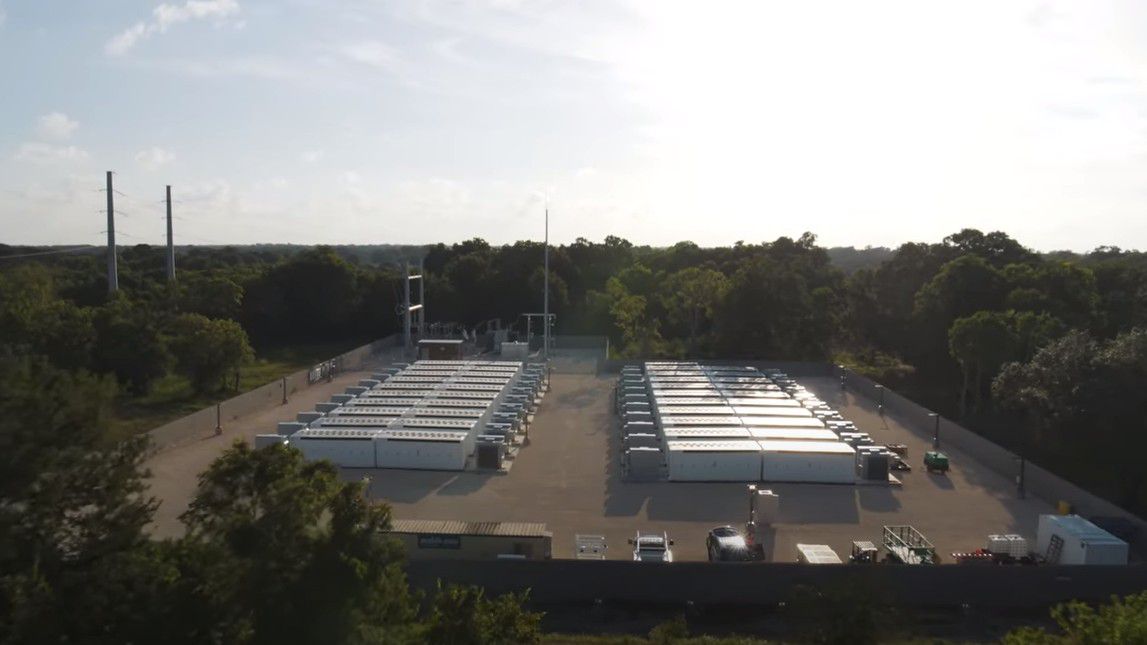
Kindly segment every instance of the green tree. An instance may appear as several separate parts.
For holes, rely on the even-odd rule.
[[[964,229],[959,232],[948,236],[944,238],[944,245],[957,249],[961,255],[974,255],[999,268],[1010,264],[1036,261],[1039,256],[1027,249],[1004,233],[998,231],[985,234],[975,229]]]
[[[143,529],[150,521],[157,503],[147,496],[142,465],[148,444],[145,435],[117,443],[109,434],[108,423],[115,386],[109,379],[63,372],[39,358],[0,356],[0,447],[5,462],[0,470],[0,643],[78,642],[93,643],[121,642],[145,627],[151,585],[157,580]]]
[[[830,320],[831,312],[818,305],[823,304],[817,288],[811,287],[809,279],[795,269],[800,263],[789,263],[764,257],[758,257],[745,261],[731,276],[725,297],[721,303],[717,339],[718,346],[726,355],[777,359],[818,360],[829,356],[832,338]]]
[[[999,310],[1003,304],[1007,286],[1002,273],[977,255],[965,255],[944,265],[940,270],[916,295],[916,315],[939,321],[946,330],[956,318],[969,316],[979,311]]]
[[[177,369],[187,377],[197,392],[207,392],[225,385],[226,376],[236,372],[241,365],[252,360],[254,356],[245,332],[239,324],[230,320],[213,320],[198,314],[183,314],[174,319],[169,330],[171,349],[176,359]]]
[[[97,371],[114,373],[118,381],[126,386],[131,393],[138,395],[147,393],[155,380],[166,374],[172,358],[159,331],[159,320],[143,306],[133,304],[121,297],[114,300],[98,310],[95,316],[96,342],[94,353],[94,363]]]
[[[1008,633],[1002,640],[1003,645],[1129,645],[1147,643],[1147,592],[1120,598],[1113,596],[1108,604],[1101,605],[1097,608],[1078,601],[1057,605],[1050,613],[1063,634],[1051,634],[1040,628],[1021,628]]]
[[[184,312],[200,314],[209,318],[238,320],[240,317],[244,291],[242,286],[229,277],[217,272],[194,272],[178,281],[179,309]]]
[[[728,278],[718,270],[689,267],[669,276],[662,287],[667,308],[671,316],[685,323],[689,331],[689,348],[691,353],[696,351],[696,341],[699,329],[706,323],[711,321],[715,311],[728,289]]]
[[[949,343],[951,355],[960,365],[964,375],[964,380],[960,395],[960,413],[963,417],[967,412],[967,395],[971,390],[973,411],[979,409],[982,400],[985,375],[989,381],[1004,363],[1016,358],[1019,341],[1012,327],[1011,316],[1005,313],[981,311],[968,317],[960,318],[954,321],[949,331]]]
[[[440,585],[426,622],[425,642],[447,645],[512,645],[538,643],[541,637],[540,626],[542,614],[529,612],[522,608],[528,599],[528,592],[508,594],[489,600],[481,588],[470,586]]]
[[[340,643],[394,639],[408,632],[415,616],[400,566],[401,548],[381,533],[390,526],[390,508],[367,501],[363,484],[340,482],[337,468],[328,462],[305,462],[298,450],[278,446],[257,451],[238,441],[201,475],[197,492],[183,518],[188,530],[187,544],[210,555],[206,594],[222,642],[277,643]]]
[[[1138,458],[1147,447],[1147,400],[1140,394],[1147,386],[1147,330],[1136,329],[1106,341],[1097,341],[1086,332],[1073,331],[1047,344],[1027,362],[1006,365],[992,385],[993,396],[1004,411],[1013,415],[1026,435],[1016,438],[1027,446],[1055,459],[1056,469],[1070,477],[1082,471],[1101,492],[1111,496],[1116,503],[1133,508],[1147,507],[1147,477]],[[1103,464],[1103,469],[1095,469],[1093,464]]]

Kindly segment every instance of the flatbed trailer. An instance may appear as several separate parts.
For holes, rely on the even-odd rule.
[[[936,558],[935,548],[918,530],[909,525],[896,525],[894,526],[884,526],[882,533],[882,542],[891,559],[906,564],[936,564]]]

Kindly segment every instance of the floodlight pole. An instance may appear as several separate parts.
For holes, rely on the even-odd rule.
[[[937,413],[930,413],[930,415],[934,420],[934,425],[933,448],[937,450],[940,449],[940,439],[939,435],[940,427],[940,415]]]
[[[543,358],[547,361],[549,357],[550,335],[549,304],[549,256],[548,233],[548,196],[547,198],[545,212],[545,230],[544,253],[544,292],[543,315]]]

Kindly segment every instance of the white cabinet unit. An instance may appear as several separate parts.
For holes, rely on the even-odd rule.
[[[841,483],[855,483],[855,451],[848,445],[838,441],[814,441],[768,440],[759,443],[762,450],[762,480],[772,482]]]
[[[376,430],[346,429],[309,429],[297,432],[290,439],[291,445],[299,449],[308,461],[329,460],[338,466],[354,468],[372,468],[376,466],[375,457],[375,441],[382,431]]]
[[[376,460],[379,468],[391,468],[437,470],[464,470],[466,461],[468,440],[465,432],[443,432],[412,430],[398,430],[389,432],[386,437],[376,443]]]
[[[674,481],[759,481],[761,468],[761,451],[757,442],[740,440],[727,440],[725,441],[668,441],[666,447],[669,480]]]

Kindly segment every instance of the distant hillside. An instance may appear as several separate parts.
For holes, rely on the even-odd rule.
[[[867,247],[859,249],[854,247],[831,247],[826,250],[833,265],[845,273],[850,274],[860,269],[873,268],[893,256],[894,250],[886,247]]]

